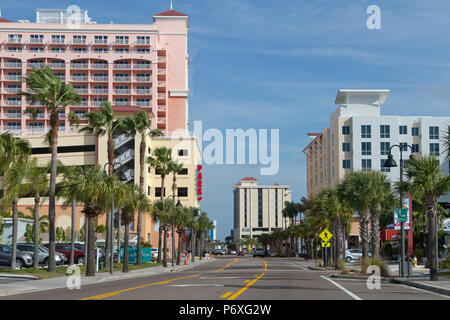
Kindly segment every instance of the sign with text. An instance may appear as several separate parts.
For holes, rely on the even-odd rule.
[[[398,210],[405,209],[406,211],[406,221],[403,217],[404,221],[404,229],[406,230],[410,230],[411,228],[412,221],[411,217],[412,209],[412,200],[410,195],[408,193],[408,196],[403,199],[402,204],[402,208],[398,209]],[[401,228],[401,222],[403,222],[399,218],[399,217],[397,209],[394,213],[394,230],[400,230]],[[404,210],[402,210],[402,214],[404,214]]]
[[[197,165],[197,180],[196,184],[197,196],[197,200],[200,201],[203,199],[202,194],[203,184],[203,180],[202,169],[203,169],[202,165]]]

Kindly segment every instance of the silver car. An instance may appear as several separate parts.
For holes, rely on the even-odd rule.
[[[349,249],[345,250],[345,260],[346,262],[359,261],[360,258],[362,258],[362,249]],[[371,252],[367,255],[371,256]]]
[[[46,247],[42,246],[38,246],[38,258],[39,264],[48,265],[49,253],[48,249]],[[17,249],[29,255],[34,258],[34,245],[32,244],[17,244]],[[61,265],[66,263],[67,262],[67,258],[63,254],[56,252],[55,255],[55,260],[57,265]]]

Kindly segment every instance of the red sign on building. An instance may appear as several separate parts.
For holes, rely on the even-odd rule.
[[[196,187],[197,191],[197,200],[200,201],[201,201],[203,197],[202,196],[203,182],[202,169],[203,169],[202,165],[198,165],[197,168],[197,183]]]

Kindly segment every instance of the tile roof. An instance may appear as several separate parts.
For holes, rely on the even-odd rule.
[[[173,10],[169,10],[155,15],[153,16],[183,16],[187,17],[187,15],[183,14]]]
[[[8,20],[0,17],[0,22],[14,22],[9,20]]]

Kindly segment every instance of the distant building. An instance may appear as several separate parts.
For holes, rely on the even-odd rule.
[[[270,233],[276,230],[281,230],[288,226],[288,221],[283,218],[282,210],[284,209],[286,201],[291,201],[291,197],[290,186],[276,184],[268,186],[257,185],[258,180],[250,176],[242,179],[234,185],[234,229],[233,231],[234,241],[238,241],[247,236],[255,238],[265,233]]]

